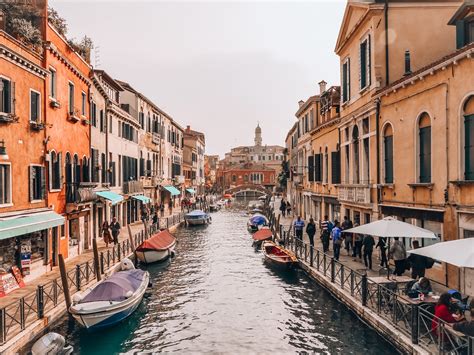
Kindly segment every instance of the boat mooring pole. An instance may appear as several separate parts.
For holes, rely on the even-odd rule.
[[[71,298],[69,290],[68,282],[67,277],[67,273],[63,255],[59,253],[59,265],[60,271],[63,290],[66,306],[68,310],[71,305]]]
[[[93,261],[94,263],[94,268],[96,276],[97,281],[100,281],[101,279],[101,271],[99,261],[99,255],[97,243],[97,239],[95,238],[93,238],[93,251],[94,257]]]

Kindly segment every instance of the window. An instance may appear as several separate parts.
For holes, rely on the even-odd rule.
[[[109,116],[109,133],[113,133],[113,117],[111,116]]]
[[[357,185],[360,181],[359,168],[359,138],[358,125],[354,126],[352,135],[353,141],[352,143],[353,147],[353,183]]]
[[[341,182],[340,165],[340,153],[339,149],[335,152],[331,152],[331,179],[333,184],[338,184]]]
[[[52,68],[50,68],[50,97],[52,98],[56,98],[56,70],[55,70]]]
[[[234,182],[235,184],[236,180],[236,175],[232,175],[232,182]]]
[[[50,185],[50,189],[55,190],[57,190],[61,189],[61,165],[62,155],[61,153],[57,153],[53,151],[50,156],[50,179],[49,183]]]
[[[328,183],[329,181],[329,173],[328,175],[329,169],[329,162],[328,149],[326,146],[325,150],[324,159],[324,176],[323,181],[324,183]]]
[[[81,113],[84,117],[86,114],[86,95],[83,91],[82,93],[82,97],[81,95],[82,99],[81,104]]]
[[[314,180],[314,156],[312,155],[311,154],[308,158],[308,180],[309,182],[313,182]]]
[[[13,113],[14,87],[13,83],[9,80],[5,78],[1,78],[0,85],[0,112],[7,113]]]
[[[97,112],[97,107],[95,102],[93,102],[92,101],[90,109],[91,111],[90,117],[91,115],[91,122],[92,126],[97,127],[97,116],[96,118]]]
[[[43,200],[45,195],[45,171],[44,167],[40,166],[30,166],[30,176],[29,174],[30,182],[30,201]]]
[[[342,102],[344,103],[350,100],[350,94],[351,96],[350,89],[350,58],[347,58],[343,64],[342,69],[342,98]]]
[[[10,168],[11,168],[9,164],[0,164],[0,205],[9,204],[11,203],[11,177]]]
[[[105,125],[104,114],[104,110],[100,110],[99,117],[99,124],[100,132],[105,132]]]
[[[314,171],[315,169],[314,177],[314,181],[319,182],[323,181],[322,180],[322,155],[321,153],[314,155]]]
[[[464,180],[474,180],[474,96],[471,96],[466,102],[463,108],[464,116]]]
[[[102,183],[106,183],[107,181],[107,170],[106,157],[105,153],[102,153],[101,156],[101,181]]]
[[[99,153],[97,149],[91,148],[91,178],[92,182],[99,182]]]
[[[419,123],[419,183],[431,183],[431,121],[429,115],[424,113],[420,116]]]
[[[392,127],[389,123],[384,130],[384,137],[383,141],[384,147],[383,146],[384,162],[384,179],[385,183],[389,184],[393,183],[394,178],[393,175],[393,132]]]
[[[359,65],[360,69],[360,88],[361,90],[371,85],[371,49],[370,34],[364,41],[360,43],[359,53],[360,57],[360,61]]]
[[[40,95],[39,93],[34,91],[30,91],[30,121],[33,122],[39,122],[40,120]]]
[[[68,109],[69,107],[69,113],[73,114],[74,112],[74,85],[73,83],[69,83],[69,104]]]

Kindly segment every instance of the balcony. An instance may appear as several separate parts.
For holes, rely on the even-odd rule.
[[[338,196],[339,200],[343,202],[348,202],[366,204],[371,204],[370,190],[370,186],[366,185],[340,185],[339,187]]]
[[[158,177],[154,176],[152,177],[150,177],[142,178],[143,187],[146,188],[155,187],[159,184],[158,179]]]
[[[143,183],[140,181],[129,181],[123,183],[123,193],[126,194],[143,193]]]
[[[160,142],[161,137],[160,134],[156,133],[152,133],[152,143],[157,144],[161,143]]]

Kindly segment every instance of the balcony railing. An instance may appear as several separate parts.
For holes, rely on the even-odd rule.
[[[123,193],[125,194],[142,193],[143,191],[143,183],[140,181],[129,181],[123,183]]]
[[[370,192],[370,186],[364,185],[352,185],[354,186],[341,185],[339,188],[338,197],[340,201],[368,204],[371,203]]]

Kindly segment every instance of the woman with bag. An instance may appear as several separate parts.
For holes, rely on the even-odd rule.
[[[110,235],[109,225],[107,221],[104,221],[103,225],[102,226],[102,236],[104,241],[106,245],[107,248],[108,246],[108,244],[112,242],[111,233]]]

